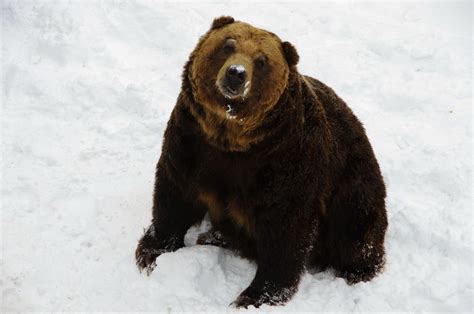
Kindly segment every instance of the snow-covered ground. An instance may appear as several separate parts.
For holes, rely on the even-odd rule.
[[[301,55],[300,72],[319,78],[334,88],[364,122],[388,185],[389,228],[386,239],[387,263],[385,272],[370,283],[349,286],[329,272],[305,275],[293,300],[285,307],[262,307],[268,311],[473,311],[472,117],[472,8],[470,2],[402,2],[362,3],[357,2],[281,3],[164,3],[148,1],[25,1],[1,0],[1,70],[2,80],[1,123],[1,213],[2,273],[0,280],[2,299],[0,311],[226,311],[230,302],[249,284],[255,272],[255,265],[219,248],[193,245],[199,229],[193,228],[186,237],[187,248],[161,256],[150,278],[138,273],[134,259],[135,244],[149,222],[154,171],[159,155],[164,128],[179,92],[182,67],[201,34],[207,30],[214,17],[226,14],[269,30],[294,43]]]

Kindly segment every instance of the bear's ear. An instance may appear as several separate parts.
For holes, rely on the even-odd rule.
[[[211,29],[212,30],[220,28],[228,24],[230,24],[234,22],[235,21],[233,17],[229,16],[220,16],[222,17],[215,18],[212,24]]]
[[[289,66],[294,66],[298,63],[299,59],[299,56],[297,52],[295,47],[289,42],[286,41],[282,43],[283,52]]]

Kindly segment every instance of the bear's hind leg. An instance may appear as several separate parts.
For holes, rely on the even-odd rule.
[[[333,265],[336,275],[345,279],[347,283],[351,285],[363,281],[369,281],[374,277],[382,270],[384,263],[384,237],[387,224],[385,213],[385,208],[378,213],[369,214],[364,220],[358,214],[354,215],[350,226],[346,226],[347,230],[341,230],[335,241],[335,254],[332,254],[334,258]],[[365,212],[360,215],[366,216]]]
[[[330,203],[330,208],[325,227],[327,233],[325,241],[326,254],[330,257],[330,263],[337,276],[344,278],[348,284],[354,284],[363,281],[369,281],[382,270],[384,263],[384,238],[387,225],[387,220],[385,206],[385,188],[381,175],[372,169],[365,169],[360,176],[353,173],[346,173],[345,181],[340,184]]]

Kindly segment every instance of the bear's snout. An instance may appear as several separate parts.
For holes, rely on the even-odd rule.
[[[243,85],[246,79],[247,74],[246,70],[244,66],[240,64],[234,64],[229,66],[226,72],[226,79],[227,85],[231,90],[236,91]]]
[[[216,83],[219,90],[227,99],[240,99],[244,100],[247,96],[250,90],[250,86],[251,84],[250,79],[252,76],[252,67],[249,58],[245,56],[235,56],[234,58],[230,58],[222,67],[219,72],[217,81]]]
[[[219,85],[219,88],[226,98],[235,98],[239,97],[244,98],[247,96],[249,89],[250,82],[247,78],[249,78],[247,68],[242,64],[231,64],[225,68],[225,74]]]

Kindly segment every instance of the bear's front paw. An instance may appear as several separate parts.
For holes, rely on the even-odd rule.
[[[271,305],[284,305],[289,301],[296,291],[296,287],[283,287],[271,282],[265,282],[264,284],[255,286],[253,285],[249,286],[246,290],[242,292],[238,298],[230,305],[232,305],[238,308],[248,308],[248,306],[252,305],[257,308],[262,304]]]
[[[153,248],[149,248],[145,247],[140,244],[139,244],[137,248],[135,253],[136,257],[136,263],[141,274],[145,269],[146,274],[149,276],[156,266],[156,258],[164,252],[160,250]]]
[[[138,267],[140,272],[145,271],[149,276],[156,266],[156,258],[162,254],[168,252],[175,251],[185,245],[176,237],[170,237],[166,239],[163,239],[155,237],[152,227],[151,226],[141,239],[138,244],[135,254],[136,259],[136,263]]]
[[[198,238],[196,242],[197,244],[202,245],[212,245],[227,248],[228,246],[227,242],[225,241],[221,232],[213,229],[209,230],[209,231],[199,234]]]

